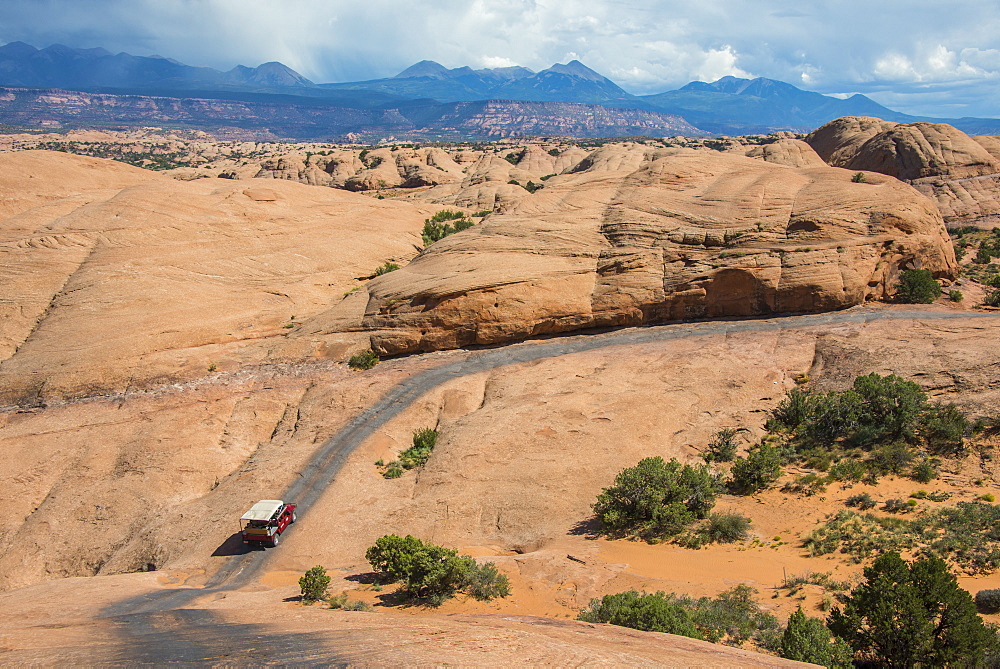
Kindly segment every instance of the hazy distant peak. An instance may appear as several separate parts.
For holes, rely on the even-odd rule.
[[[444,78],[449,75],[449,70],[439,63],[429,60],[423,60],[407,68],[393,77],[398,79],[423,77]]]
[[[38,51],[35,47],[20,41],[16,41],[0,46],[0,53],[8,57],[14,57],[14,58],[30,56]]]
[[[566,64],[555,64],[539,73],[552,72],[573,76],[596,82],[603,82],[607,80],[604,76],[589,68],[577,60],[573,60]]]

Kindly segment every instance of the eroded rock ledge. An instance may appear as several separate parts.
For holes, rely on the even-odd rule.
[[[372,331],[372,347],[382,355],[515,341],[535,335],[594,327],[634,325],[692,318],[835,310],[889,295],[899,271],[909,267],[928,268],[940,277],[953,278],[957,265],[940,215],[932,202],[895,178],[871,174],[868,183],[852,183],[852,172],[830,167],[792,167],[734,155],[684,149],[656,149],[627,143],[597,150],[564,174],[549,179],[544,190],[473,228],[432,245],[406,267],[373,280],[363,326]]]

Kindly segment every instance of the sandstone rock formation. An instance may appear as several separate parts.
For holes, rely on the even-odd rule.
[[[246,363],[344,354],[335,341],[302,342],[303,349],[280,354],[274,349],[286,346],[298,324],[343,302],[345,294],[387,260],[404,261],[416,253],[422,221],[433,209],[415,203],[380,201],[365,196],[282,181],[255,182],[209,179],[184,182],[120,163],[52,152],[0,153],[2,284],[0,340],[0,404],[42,402],[68,394],[109,393],[166,381],[202,377],[211,369],[225,370]]]
[[[845,117],[831,122],[811,133],[806,140],[829,164],[847,169],[878,172],[907,181],[936,202],[948,224],[975,224],[992,227],[1000,217],[1000,161],[997,157],[1000,146],[995,138],[972,138],[950,125],[925,123],[897,124],[871,118]]]
[[[884,179],[878,184],[852,184],[850,172],[827,167],[793,168],[718,152],[616,145],[594,151],[565,174],[549,179],[544,189],[469,230],[433,244],[404,269],[378,278],[368,285],[371,296],[364,321],[377,351],[391,354],[512,341],[539,334],[682,319],[838,309],[890,294],[898,270],[919,265],[943,277],[953,276],[957,265],[941,219],[932,203],[897,180]]]
[[[825,163],[811,146],[802,140],[783,138],[773,143],[760,145],[753,148],[746,152],[747,157],[759,158],[767,162],[798,168],[815,167],[823,166]]]

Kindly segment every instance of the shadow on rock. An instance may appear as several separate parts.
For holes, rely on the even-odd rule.
[[[212,554],[213,557],[219,557],[241,555],[248,553],[255,550],[263,550],[263,547],[255,547],[242,541],[241,533],[237,532],[228,537]]]

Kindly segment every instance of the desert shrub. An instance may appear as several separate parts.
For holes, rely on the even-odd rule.
[[[751,520],[737,513],[714,513],[709,517],[709,521],[705,531],[707,537],[711,542],[722,543],[731,543],[744,540],[748,537]]]
[[[793,430],[797,428],[812,415],[812,395],[807,391],[796,388],[792,388],[772,413],[774,420],[780,425]]]
[[[865,492],[850,496],[845,500],[845,504],[850,507],[855,507],[862,510],[867,510],[875,507],[877,503],[876,502],[869,493]]]
[[[348,362],[349,368],[357,370],[365,370],[370,369],[379,363],[380,359],[378,355],[370,350],[351,356]]]
[[[636,466],[622,470],[616,477],[614,485],[603,490],[592,507],[602,526],[602,531],[609,536],[618,537],[634,535],[652,542],[677,535],[694,520],[705,518],[714,505],[719,485],[716,476],[705,466],[695,467],[681,464],[674,459],[667,463],[660,457],[642,459]]]
[[[960,290],[956,289],[949,290],[949,299],[953,302],[958,303],[962,302],[964,298],[964,294]]]
[[[751,495],[767,488],[779,478],[782,472],[780,455],[776,449],[766,443],[762,443],[750,451],[746,458],[737,458],[732,467],[729,488],[734,494],[743,495]]]
[[[350,600],[345,592],[338,595],[330,597],[327,601],[330,609],[334,609],[352,611],[370,611],[371,607],[367,603],[360,601]]]
[[[856,172],[852,177],[852,183],[865,183],[867,182],[865,174],[862,172]]]
[[[309,569],[299,580],[300,589],[302,601],[309,603],[322,600],[325,596],[331,580],[323,567],[318,565]]]
[[[703,458],[709,462],[715,461],[722,462],[729,462],[733,460],[736,454],[738,446],[736,439],[737,430],[732,428],[725,428],[716,433],[709,445],[706,453]]]
[[[807,496],[812,496],[826,491],[826,486],[828,479],[813,473],[810,473],[785,484],[782,488],[782,492],[801,494]]]
[[[423,542],[412,536],[387,535],[378,539],[375,544],[367,550],[366,557],[373,569],[389,581],[403,583],[405,589],[412,597],[423,599],[433,605],[438,605],[458,591],[465,590],[472,591],[477,598],[488,599],[507,596],[510,592],[509,581],[506,576],[500,574],[492,563],[478,565],[472,558],[460,555],[454,550]]]
[[[662,632],[700,639],[704,638],[694,625],[690,615],[683,607],[669,601],[663,592],[644,595],[633,590],[625,592],[606,595],[601,598],[592,600],[587,608],[580,612],[578,620],[595,623],[608,623],[639,630]]]
[[[763,633],[779,628],[777,619],[772,615],[763,611],[753,598],[758,591],[748,585],[739,585],[721,593],[715,598],[704,597],[696,599],[687,596],[669,595],[667,600],[677,604],[690,613],[692,621],[705,640],[715,643],[724,643],[737,646],[750,638],[759,639]]]
[[[962,453],[965,449],[965,438],[972,433],[973,425],[960,410],[953,405],[936,405],[928,408],[924,413],[920,428],[920,434],[926,442],[928,449],[936,453],[955,455]]]
[[[493,213],[493,211],[491,210],[481,210],[473,214],[473,217],[480,218],[482,218],[488,215]]]
[[[852,664],[853,649],[839,637],[834,637],[822,621],[815,618],[807,617],[800,607],[790,618],[782,636],[779,654],[786,659],[817,664],[828,667],[846,667]]]
[[[832,574],[825,572],[805,572],[807,573],[797,575],[789,576],[784,579],[780,587],[789,590],[788,596],[795,595],[805,585],[816,585],[831,591],[841,591],[849,589],[851,585],[849,581],[838,581],[832,578]]]
[[[379,276],[399,269],[400,267],[397,263],[387,262],[382,265],[375,270],[374,276]]]
[[[775,422],[790,428],[800,444],[824,447],[839,441],[848,446],[868,448],[876,444],[902,440],[911,442],[915,437],[923,412],[927,405],[927,396],[918,385],[894,375],[883,376],[874,373],[855,378],[851,389],[845,391],[812,394],[798,389],[791,389],[772,414]]]
[[[605,596],[599,600],[592,600],[588,608],[580,612],[579,619],[590,622],[604,622],[641,630],[666,632],[716,642],[738,645],[750,638],[760,639],[779,627],[776,618],[760,609],[752,597],[758,591],[746,585],[739,585],[713,598],[705,597],[696,599],[685,595],[657,593],[645,594],[631,591]]]
[[[501,574],[493,563],[483,563],[471,575],[466,587],[467,592],[476,599],[482,601],[487,601],[497,598],[504,598],[510,595],[511,590],[509,580],[505,575]]]
[[[840,481],[860,482],[865,476],[868,470],[866,466],[863,462],[853,459],[845,459],[832,465],[829,470],[829,476],[835,480]]]
[[[912,506],[906,501],[896,498],[892,498],[885,501],[882,510],[891,513],[907,513],[912,510]]]
[[[877,470],[883,473],[888,473],[899,474],[906,470],[913,461],[915,457],[914,453],[903,443],[896,442],[880,446],[872,451],[871,456],[871,463]]]
[[[916,481],[922,483],[926,483],[936,478],[938,473],[933,459],[925,458],[912,467],[910,475]]]
[[[983,303],[985,306],[994,307],[1000,307],[1000,289],[995,289],[990,290],[986,292]]]
[[[896,298],[896,302],[911,304],[928,304],[934,302],[942,293],[940,286],[929,270],[913,269],[903,271],[900,276]]]
[[[929,556],[907,564],[895,551],[878,557],[864,572],[865,581],[857,586],[845,599],[843,610],[834,607],[828,619],[828,628],[852,646],[857,660],[885,666],[982,666],[986,651],[995,643],[995,634],[986,627],[976,613],[976,607],[970,594],[961,588],[942,560]]]
[[[828,450],[820,448],[814,448],[803,451],[798,454],[801,461],[806,467],[823,472],[828,472],[833,464],[834,459],[834,455]]]
[[[377,465],[384,468],[383,477],[391,479],[400,477],[404,470],[408,470],[423,466],[427,461],[435,445],[438,434],[436,430],[429,428],[422,428],[414,432],[412,436],[412,446],[401,452],[398,459],[387,464]]]
[[[441,210],[428,219],[425,219],[422,235],[423,245],[427,246],[450,235],[472,227],[474,223],[466,218],[464,213],[459,211]]]
[[[528,192],[532,194],[538,190],[542,189],[544,186],[541,184],[537,184],[530,180],[529,180],[524,187]]]
[[[1000,613],[1000,589],[986,589],[977,592],[974,600],[978,611],[982,613],[989,614]]]

